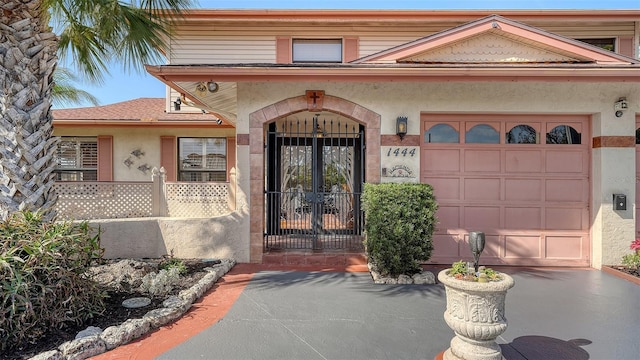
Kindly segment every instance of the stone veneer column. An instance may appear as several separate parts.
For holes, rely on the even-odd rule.
[[[594,115],[592,119],[593,138],[591,186],[592,193],[591,224],[592,266],[599,269],[604,265],[619,264],[623,255],[630,252],[629,246],[635,237],[635,222],[634,218],[635,208],[636,179],[635,116],[630,110],[617,119],[611,110],[611,114],[603,113]],[[627,210],[614,210],[612,199],[613,194],[623,194],[627,196]]]
[[[286,99],[258,110],[249,115],[250,182],[250,262],[258,263],[262,262],[264,222],[264,138],[265,125],[281,118],[296,113],[309,110],[308,95],[302,95],[297,97]],[[380,183],[380,115],[366,108],[345,99],[327,95],[323,95],[321,106],[313,111],[326,111],[336,113],[349,118],[365,126],[366,156],[366,164],[365,181],[371,183]]]

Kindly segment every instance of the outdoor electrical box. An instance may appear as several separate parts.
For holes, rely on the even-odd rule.
[[[614,210],[626,210],[627,208],[627,202],[626,195],[622,194],[613,194],[613,204]]]

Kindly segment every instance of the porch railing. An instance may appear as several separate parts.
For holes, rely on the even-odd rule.
[[[135,218],[144,217],[181,217],[185,218],[210,217],[227,214],[235,209],[235,168],[231,171],[229,183],[212,182],[200,183],[178,182],[166,182],[165,169],[153,168],[151,182],[58,182],[53,185],[58,197],[56,208],[59,220],[75,220]]]

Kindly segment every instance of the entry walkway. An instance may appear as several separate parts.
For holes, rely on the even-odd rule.
[[[161,329],[140,340],[94,358],[103,359],[433,359],[448,346],[453,334],[444,321],[445,297],[443,285],[374,285],[367,272],[325,272],[270,268],[258,265],[238,264],[184,317],[172,325]],[[507,295],[506,312],[509,328],[498,340],[507,359],[640,359],[640,286],[596,270],[509,270],[516,283]]]

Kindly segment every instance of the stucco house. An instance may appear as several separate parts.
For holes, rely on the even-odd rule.
[[[80,137],[95,136],[97,176],[87,180],[110,183],[147,181],[161,200],[152,200],[151,213],[126,219],[94,220],[104,229],[103,242],[112,256],[125,252],[157,256],[170,251],[183,256],[232,256],[242,262],[267,262],[275,250],[284,251],[293,262],[310,253],[343,254],[361,251],[363,218],[359,200],[363,182],[420,182],[433,184],[439,207],[432,263],[447,263],[471,256],[465,242],[469,231],[484,231],[488,239],[482,262],[489,264],[595,267],[618,263],[636,235],[637,171],[636,131],[640,112],[640,10],[401,11],[317,10],[199,10],[192,11],[174,28],[176,36],[166,46],[167,65],[147,66],[147,71],[168,86],[165,100],[144,99],[92,109],[55,110],[55,134],[76,143],[76,155],[82,158]],[[166,199],[169,184],[226,187],[219,199],[230,206],[216,213],[176,212]],[[177,203],[209,201],[202,187],[195,197],[190,189]],[[133,108],[112,117],[105,115],[119,106]],[[70,175],[65,179],[61,168],[61,180],[81,180]],[[153,109],[140,104],[154,102]]]

